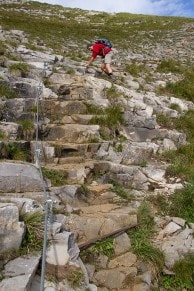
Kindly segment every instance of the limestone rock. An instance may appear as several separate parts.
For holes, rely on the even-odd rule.
[[[25,227],[23,222],[19,222],[19,213],[18,208],[14,204],[8,203],[0,203],[0,234],[1,238],[0,243],[0,253],[2,254],[7,251],[9,251],[13,249],[18,249],[21,245],[22,240],[25,228]]]
[[[31,256],[29,256],[25,258],[17,258],[7,263],[3,272],[5,279],[3,279],[0,283],[0,290],[5,291],[9,290],[22,291],[29,290],[30,286],[31,286],[32,280],[38,266],[40,258],[40,256],[35,257]]]
[[[0,163],[0,192],[25,192],[30,191],[28,192],[38,191],[42,190],[42,184],[39,172],[37,168],[31,164],[22,164],[7,162],[4,162]]]

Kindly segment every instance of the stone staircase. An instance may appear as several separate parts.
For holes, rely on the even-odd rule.
[[[54,202],[54,208],[60,213],[66,212],[67,214],[61,227],[68,234],[60,233],[55,236],[54,244],[60,258],[61,243],[65,249],[69,243],[68,238],[73,233],[78,244],[84,244],[93,239],[99,239],[119,229],[123,229],[137,224],[137,210],[146,192],[158,190],[169,192],[172,185],[168,185],[165,176],[166,165],[158,165],[154,158],[155,153],[164,147],[163,142],[166,138],[166,145],[171,137],[173,146],[186,142],[184,135],[175,132],[171,133],[165,129],[160,129],[157,125],[152,113],[158,104],[166,106],[167,100],[153,100],[152,94],[144,96],[126,87],[117,86],[121,98],[127,125],[118,129],[118,135],[125,136],[125,141],[121,142],[114,132],[115,139],[106,141],[102,137],[100,133],[100,126],[96,124],[89,124],[94,114],[87,114],[87,104],[101,108],[105,108],[116,102],[114,98],[107,98],[106,90],[112,87],[111,82],[91,76],[79,75],[72,76],[59,69],[56,73],[52,73],[48,79],[49,88],[43,87],[40,96],[39,140],[31,139],[27,141],[15,141],[20,147],[22,143],[31,153],[31,161],[35,163],[35,150],[40,149],[41,155],[41,165],[48,169],[65,171],[67,175],[66,184],[57,188],[48,183],[49,194]],[[135,290],[150,290],[152,274],[149,265],[141,269],[141,274],[137,275],[140,265],[135,255],[129,252],[130,246],[130,240],[126,233],[114,239],[114,250],[117,257],[109,262],[107,256],[99,256],[94,263],[86,266],[91,281],[98,286],[98,290]],[[35,103],[36,91],[38,82],[30,82],[24,79],[17,88],[22,94],[23,99],[14,100],[11,105],[24,104],[25,112],[18,113],[18,119],[31,115],[32,121],[35,116],[29,112]],[[44,204],[43,196],[41,192],[41,182],[39,178],[39,187],[35,193],[20,186],[14,198],[29,198],[37,199],[40,204]],[[61,266],[57,266],[56,262],[48,261],[50,275],[56,271],[65,275],[66,262]],[[125,188],[125,197],[113,188],[115,181]],[[0,199],[3,203],[10,199],[13,194],[8,191]],[[133,289],[130,284],[126,283],[128,277],[136,284]],[[115,149],[114,143],[123,147],[121,153]],[[61,217],[55,215],[55,223],[61,224]],[[13,177],[17,176],[22,166],[18,164],[18,170],[14,172]],[[139,165],[143,161],[149,161],[145,168]],[[25,177],[26,183],[31,179],[30,175]],[[17,204],[23,205],[24,200],[18,200]],[[157,143],[152,142],[153,138],[158,139]],[[175,183],[173,190],[180,185]],[[60,241],[59,246],[55,245],[56,241]],[[23,90],[24,86],[26,90],[26,98]],[[164,108],[174,115],[172,110]],[[52,256],[52,247],[48,257]],[[11,130],[10,129],[10,136],[14,137]],[[131,259],[126,261],[125,256]],[[21,84],[26,82],[29,86]],[[126,100],[124,94],[128,94]],[[118,278],[116,281],[111,278]]]

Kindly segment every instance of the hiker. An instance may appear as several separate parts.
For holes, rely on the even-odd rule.
[[[116,79],[112,72],[111,64],[113,55],[114,53],[111,47],[106,46],[106,44],[102,43],[95,42],[94,44],[88,44],[87,47],[88,50],[92,51],[92,54],[86,65],[86,67],[87,69],[97,56],[101,56],[102,58],[101,71],[106,73],[110,79],[114,80]]]

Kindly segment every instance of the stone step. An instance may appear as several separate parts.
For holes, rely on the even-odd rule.
[[[84,162],[84,157],[80,156],[74,156],[72,157],[68,157],[58,158],[57,160],[58,164],[64,165],[65,164],[79,164]]]
[[[0,283],[0,289],[1,291],[14,290],[29,290],[30,287],[34,276],[36,271],[37,270],[40,259],[40,255],[36,256],[37,257],[28,255],[28,257],[19,257],[13,260],[8,262],[4,267],[3,274],[4,278]]]
[[[54,120],[52,120],[53,124],[81,124],[85,125],[89,124],[94,115],[84,114],[71,114],[73,115],[69,115],[59,116],[57,114]]]
[[[40,149],[41,154],[40,158],[42,162],[51,163],[57,163],[57,162],[61,163],[60,161],[66,158],[71,158],[80,157],[83,159],[93,159],[100,158],[100,152],[107,152],[109,148],[110,143],[107,141],[99,143],[98,142],[94,143],[84,143],[80,144],[72,143],[67,143],[64,141],[52,140],[54,141],[37,141],[39,142],[32,141],[31,144],[31,151],[35,158],[35,150]]]
[[[81,207],[80,211],[77,215],[72,213],[70,217],[67,217],[66,226],[70,228],[70,232],[71,231],[78,234],[78,242],[83,243],[92,239],[100,237],[118,229],[128,226],[132,225],[137,224],[137,208],[129,205],[123,206],[125,205],[111,204],[103,204],[101,205],[96,205]]]
[[[100,127],[97,125],[87,125],[73,124],[59,125],[53,124],[49,124],[43,127],[43,134],[42,134],[45,141],[62,141],[68,143],[75,143],[75,142],[79,144],[83,143],[98,142],[101,140],[99,132]]]
[[[57,99],[58,100],[51,100],[45,99],[47,100],[42,100],[40,104],[41,109],[41,113],[42,113],[48,117],[49,118],[53,117],[51,118],[54,120],[64,116],[67,115],[71,116],[73,114],[86,114],[87,107],[86,106],[83,101],[79,101],[75,100],[71,101],[65,101]]]
[[[53,163],[47,164],[46,167],[47,169],[56,170],[62,170],[66,172],[67,174],[66,184],[71,184],[69,185],[76,184],[82,184],[86,181],[85,180],[89,174],[92,170],[94,166],[95,161],[93,160],[86,160],[82,163],[67,163],[63,164]]]

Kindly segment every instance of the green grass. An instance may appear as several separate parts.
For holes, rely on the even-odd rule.
[[[26,3],[20,4],[1,5],[0,10],[1,18],[1,24],[4,29],[17,29],[22,30],[30,37],[30,43],[35,43],[38,39],[48,46],[61,53],[62,53],[64,44],[71,41],[81,45],[83,52],[86,41],[90,41],[95,38],[104,37],[111,39],[115,47],[123,50],[131,48],[132,49],[140,48],[144,45],[159,42],[166,38],[166,34],[174,29],[179,29],[184,23],[193,23],[193,19],[177,17],[165,17],[142,15],[138,15],[126,13],[109,14],[104,12],[94,15],[89,15],[84,10],[76,9],[65,9],[64,7],[57,5],[51,5],[44,3],[40,3],[34,1]],[[17,8],[19,7],[24,9],[20,12],[12,8]],[[84,18],[84,21],[79,22],[80,15]],[[36,12],[38,9],[41,13],[41,17]],[[100,31],[99,27],[98,23],[100,23]]]
[[[30,149],[26,148],[23,146],[19,144],[15,143],[5,143],[7,144],[3,144],[1,149],[0,156],[2,158],[11,159],[9,160],[14,160],[29,161],[30,163],[31,159],[31,154]]]
[[[159,281],[159,286],[165,288],[165,290],[169,290],[173,291],[175,290],[180,291],[182,290],[193,291],[194,281],[194,256],[190,256],[176,262],[173,268],[174,274],[175,275],[166,275],[161,277]]]
[[[7,84],[3,82],[4,83],[0,82],[0,97],[5,97],[9,99],[16,98],[20,97],[19,96],[19,94]]]
[[[107,238],[101,241],[97,241],[91,248],[91,251],[99,255],[100,254],[106,255],[108,258],[112,258],[114,254],[113,239],[114,238],[111,237]]]
[[[178,130],[186,134],[189,141],[190,142],[192,142],[194,139],[194,110],[189,110],[184,114],[180,116],[180,117],[174,120],[174,127]]]
[[[164,215],[168,215],[169,211],[169,203],[167,199],[166,195],[160,194],[156,194],[158,195],[150,195],[146,198],[146,202],[147,200],[151,206],[152,204],[152,206],[157,213],[157,214],[162,216]]]
[[[61,186],[65,184],[66,184],[67,179],[67,175],[68,176],[66,171],[64,170],[58,170],[50,169],[43,167],[42,166],[42,171],[44,178],[49,179],[50,179],[53,186]]]
[[[194,85],[193,81],[194,75],[194,67],[190,66],[189,68],[185,68],[184,70],[180,68],[181,76],[180,80],[174,83],[170,82],[167,82],[166,87],[162,88],[159,89],[158,93],[168,95],[172,95],[179,98],[186,99],[186,100],[194,102]]]
[[[151,195],[145,199],[147,200],[152,207],[156,211],[158,215],[162,215],[162,216],[166,215],[174,217],[179,217],[185,219],[188,223],[190,222],[194,223],[194,181],[189,184],[187,184],[184,188],[180,190],[176,190],[173,194],[168,197],[165,195],[159,194],[155,196]]]
[[[118,99],[121,94],[120,94],[114,85],[111,86],[113,87],[108,88],[106,91],[107,100],[108,99]]]
[[[34,124],[31,120],[27,119],[23,119],[25,120],[21,120],[20,122],[21,126],[22,124],[23,130],[28,131],[29,129],[29,131],[34,129]]]
[[[179,61],[172,59],[168,59],[166,60],[162,60],[159,64],[157,68],[157,71],[163,73],[170,73],[168,72],[175,73],[181,73],[181,74],[183,73],[185,69],[184,68],[181,64],[180,61]]]
[[[188,222],[190,222],[194,223],[194,180],[192,183],[187,185],[183,190],[177,190],[171,197],[171,205],[170,205],[168,214],[171,216],[175,216],[180,217],[184,219]]]
[[[189,144],[181,147],[178,150],[174,151],[168,151],[164,153],[161,155],[161,159],[168,162],[170,164],[167,169],[166,172],[166,177],[178,176],[179,177],[184,181],[184,180],[189,181],[194,179],[194,159],[193,161],[194,155],[194,142],[193,142]]]
[[[162,252],[157,248],[152,245],[151,240],[152,237],[154,233],[154,225],[155,225],[153,217],[150,208],[147,203],[142,203],[138,210],[138,226],[136,229],[132,229],[128,231],[128,234],[131,240],[132,247],[132,251],[136,254],[139,259],[143,261],[151,264],[154,268],[157,274],[158,275],[159,275],[164,265],[164,256]]]
[[[24,237],[22,243],[22,248],[24,253],[32,253],[32,251],[41,251],[42,249],[43,244],[44,228],[44,214],[41,212],[34,212],[32,213],[27,213],[23,215],[20,216],[20,221],[24,221],[26,229]]]
[[[112,185],[111,190],[115,193],[120,197],[124,199],[129,202],[130,200],[131,202],[134,198],[134,196],[129,193],[129,188],[128,190],[123,187],[120,183],[115,180],[111,180],[109,181]]]
[[[120,105],[114,104],[116,105],[112,105],[104,109],[102,109],[101,108],[99,116],[98,113],[100,111],[96,111],[97,115],[93,116],[91,120],[90,119],[90,124],[96,124],[100,126],[100,134],[102,138],[102,139],[106,140],[110,140],[110,139],[115,137],[115,130],[124,122],[122,117],[123,113],[122,107]]]
[[[123,124],[123,116],[122,118],[123,111],[121,106],[116,104],[114,105],[112,105],[104,109],[101,109],[100,114],[102,115],[97,115],[91,119],[90,124],[98,124],[98,125],[107,127],[112,130],[116,129],[120,124]]]
[[[81,286],[81,283],[82,285],[84,279],[84,275],[82,271],[80,270],[77,270],[70,272],[68,275],[67,279],[69,283],[72,288],[75,287]]]
[[[96,115],[101,114],[103,113],[103,109],[99,107],[92,104],[86,103],[85,102],[86,110],[86,114]]]
[[[11,64],[9,67],[10,74],[11,73],[18,72],[22,75],[20,76],[25,78],[26,77],[27,77],[28,72],[30,67],[27,63],[14,63],[16,64]]]
[[[166,176],[179,176],[183,180],[189,181],[194,179],[194,111],[190,109],[187,113],[183,114],[178,118],[171,118],[162,114],[157,114],[157,122],[164,127],[171,129],[176,129],[181,132],[185,134],[189,143],[185,145],[181,146],[176,150],[167,151],[163,153],[160,157],[160,159],[165,161],[170,164],[166,172]]]
[[[0,139],[2,140],[6,139],[6,137],[5,133],[1,130],[0,131]]]
[[[141,74],[149,73],[148,69],[146,67],[145,69],[145,64],[139,64],[134,61],[132,61],[131,64],[127,64],[125,68],[125,71],[131,74],[132,76],[137,77],[141,76]]]
[[[171,103],[170,108],[177,111],[177,112],[181,113],[181,109],[179,105],[175,103]]]
[[[19,123],[21,124],[23,131],[23,135],[24,139],[28,140],[32,140],[33,138],[33,137],[35,130],[35,126],[32,120],[28,119],[23,119],[25,120],[21,120]]]
[[[174,126],[173,119],[170,117],[162,113],[157,113],[156,116],[157,123],[158,123],[163,127],[170,129],[172,129]]]

